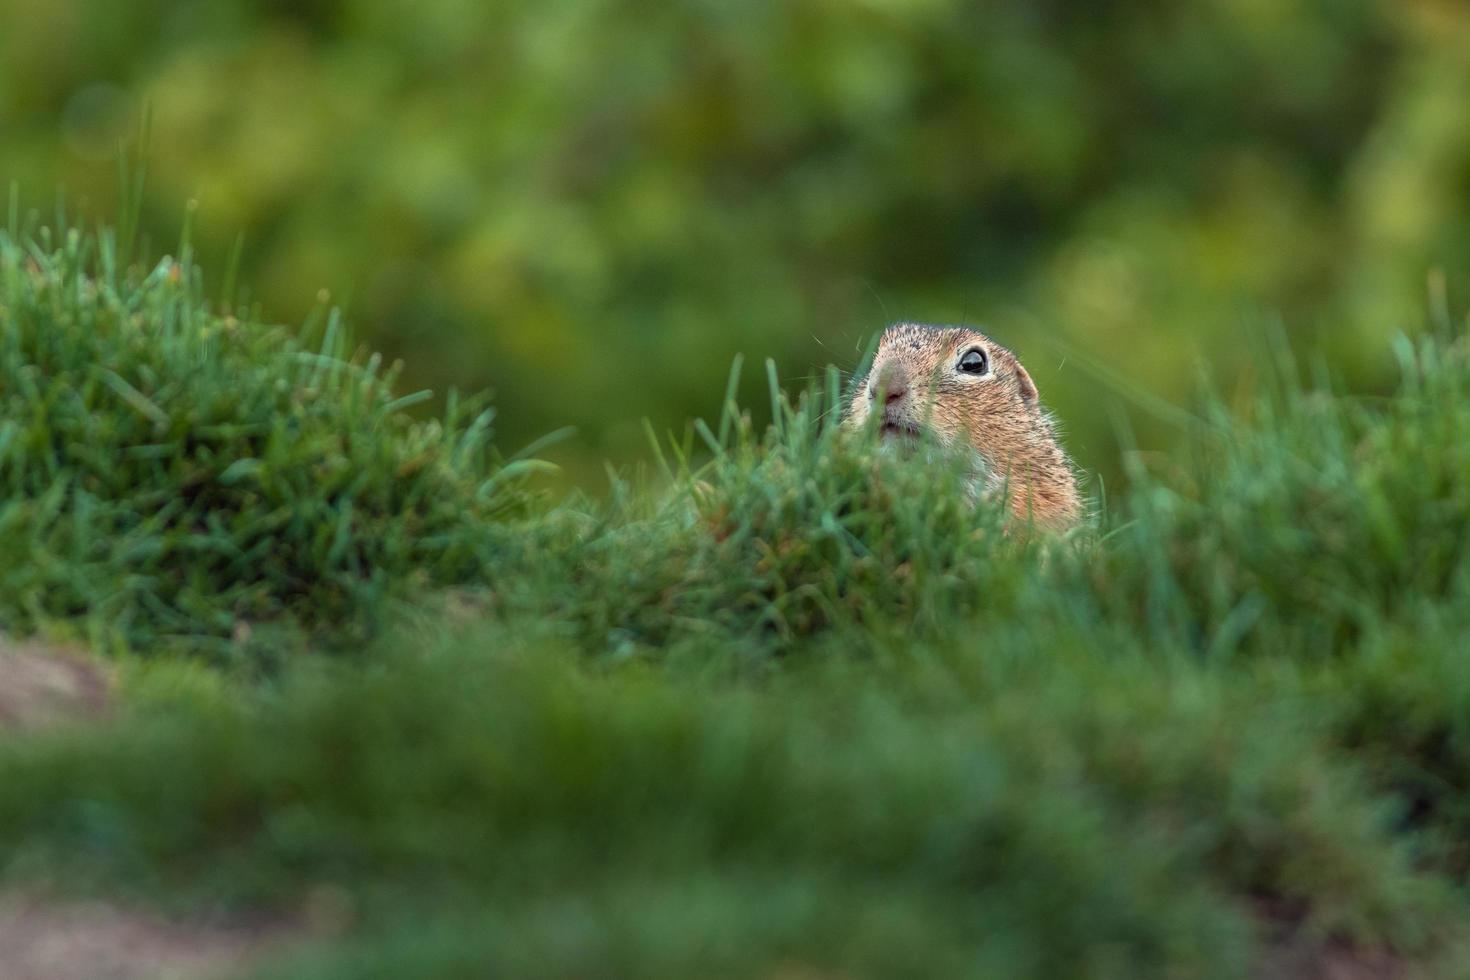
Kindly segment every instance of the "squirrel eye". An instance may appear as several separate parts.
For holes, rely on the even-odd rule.
[[[958,365],[958,371],[969,374],[982,375],[988,372],[988,358],[985,352],[977,347],[966,352],[961,358]]]

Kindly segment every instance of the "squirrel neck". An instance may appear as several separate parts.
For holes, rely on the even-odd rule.
[[[991,468],[995,487],[1005,489],[1012,514],[1018,519],[1054,529],[1063,529],[1074,525],[1083,514],[1075,474],[1069,459],[1058,443],[1051,423],[1039,409],[1034,409],[1024,420],[988,433],[987,446],[976,449]]]

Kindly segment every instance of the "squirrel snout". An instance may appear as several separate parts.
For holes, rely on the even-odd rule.
[[[868,389],[869,402],[890,405],[902,400],[908,392],[908,381],[904,371],[896,365],[889,364],[876,374]]]

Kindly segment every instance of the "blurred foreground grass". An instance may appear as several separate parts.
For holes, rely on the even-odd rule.
[[[219,915],[269,912],[308,921],[329,895],[333,924],[268,966],[269,977],[700,976],[1248,977],[1278,964],[1387,963],[1412,975],[1455,977],[1467,948],[1470,809],[1470,547],[1470,350],[1447,320],[1397,345],[1398,386],[1383,399],[1303,385],[1285,354],[1242,420],[1217,407],[1191,420],[1190,447],[1110,503],[1095,525],[1060,541],[1004,530],[999,513],[965,507],[957,470],[883,455],[831,426],[838,377],[774,408],[769,430],[733,409],[615,487],[608,501],[538,502],[490,447],[486,416],[453,409],[439,422],[405,420],[393,373],[344,346],[334,322],[300,335],[209,312],[188,256],[147,266],[120,264],[110,238],[14,229],[0,239],[0,628],[82,637],[115,653],[124,677],[116,716],[67,730],[0,737],[0,871],[9,882]]]

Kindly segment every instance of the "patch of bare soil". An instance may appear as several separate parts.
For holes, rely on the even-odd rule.
[[[1416,975],[1402,959],[1385,949],[1367,947],[1312,935],[1301,927],[1301,913],[1287,904],[1264,899],[1257,902],[1256,912],[1268,938],[1266,950],[1253,975],[1258,980],[1409,980]]]
[[[34,642],[14,643],[0,636],[0,730],[42,728],[97,718],[106,714],[110,699],[110,679],[103,667],[79,654],[50,648]]]
[[[10,890],[0,892],[0,980],[216,980],[237,975],[296,936],[299,930],[279,923],[177,921],[109,902],[68,902]],[[112,680],[105,666],[79,653],[32,641],[14,642],[0,635],[0,733],[51,728],[103,719],[110,713]]]
[[[0,898],[0,974],[7,980],[218,980],[236,975],[279,946],[283,935],[280,927],[201,924],[173,922],[101,902],[67,903],[30,898]]]
[[[1255,973],[1259,980],[1407,980],[1412,974],[1407,973],[1399,960],[1388,952],[1357,949],[1335,944],[1283,944],[1272,947]]]

